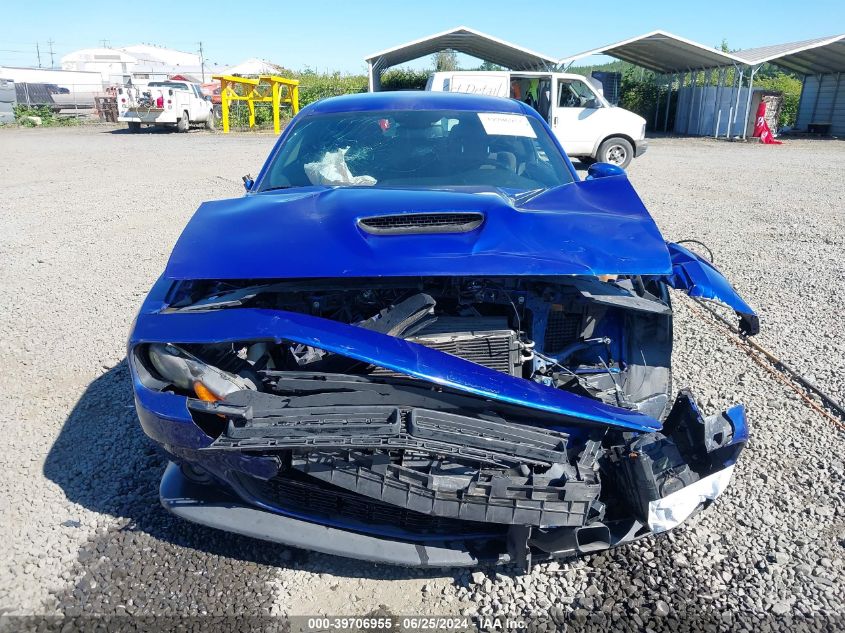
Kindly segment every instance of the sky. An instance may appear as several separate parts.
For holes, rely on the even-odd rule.
[[[685,2],[681,0],[645,2],[609,0],[571,2],[567,0],[522,2],[495,0],[432,0],[411,2],[374,0],[326,0],[267,3],[256,1],[239,2],[151,0],[134,2],[87,0],[83,2],[9,2],[2,11],[3,36],[0,40],[0,65],[36,66],[36,42],[41,50],[41,65],[50,67],[50,39],[57,68],[62,55],[83,48],[106,46],[119,47],[143,42],[195,53],[201,40],[207,61],[229,66],[254,56],[289,68],[350,73],[365,72],[364,58],[373,53],[462,24],[558,59],[659,28],[716,47],[725,39],[733,50],[845,33],[845,2],[841,0],[785,0]],[[431,63],[425,59],[413,66],[427,68]]]

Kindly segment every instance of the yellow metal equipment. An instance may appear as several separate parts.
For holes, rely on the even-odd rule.
[[[229,133],[229,113],[230,103],[236,101],[245,101],[249,110],[249,127],[255,127],[255,103],[272,103],[274,130],[276,134],[280,133],[280,110],[281,104],[290,104],[294,116],[299,110],[299,104],[298,81],[273,75],[259,75],[257,79],[226,75],[214,75],[213,79],[221,81],[221,98],[223,133]]]

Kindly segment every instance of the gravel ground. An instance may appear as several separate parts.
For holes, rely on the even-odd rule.
[[[4,159],[0,205],[0,292],[4,298],[0,319],[0,394],[7,411],[0,422],[5,445],[0,462],[0,614],[366,614],[380,607],[393,614],[541,615],[534,628],[570,619],[602,629],[609,623],[632,630],[674,628],[679,620],[741,630],[843,628],[845,545],[845,435],[764,372],[677,297],[675,385],[693,387],[708,414],[740,401],[747,405],[753,436],[736,470],[732,486],[714,507],[668,535],[574,562],[543,564],[524,577],[507,568],[461,572],[394,569],[283,548],[183,523],[167,515],[157,504],[157,483],[165,464],[136,425],[123,344],[140,301],[162,268],[181,229],[201,200],[239,195],[241,174],[256,173],[274,140],[272,136],[153,133],[130,135],[100,125],[74,129],[0,130]],[[657,139],[629,174],[668,239],[701,238],[715,251],[717,264],[762,316],[761,342],[844,402],[845,344],[840,336],[845,303],[845,182],[842,177],[845,143],[791,140],[779,148],[686,139]]]

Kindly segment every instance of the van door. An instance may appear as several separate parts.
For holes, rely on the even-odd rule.
[[[568,155],[573,156],[591,156],[598,140],[604,138],[605,129],[603,112],[604,104],[584,80],[572,77],[558,77],[556,81],[556,91],[551,124],[552,128]]]
[[[509,97],[527,104],[534,108],[544,120],[551,124],[551,108],[553,100],[552,91],[553,91],[552,80],[553,76],[549,73],[528,73],[520,72],[511,74]]]

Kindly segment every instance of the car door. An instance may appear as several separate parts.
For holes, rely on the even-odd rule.
[[[572,156],[588,156],[592,154],[597,142],[604,138],[603,111],[605,106],[583,79],[564,77],[558,77],[556,83],[556,87],[551,124],[553,130],[567,153]]]
[[[191,91],[190,98],[190,118],[194,121],[206,121],[208,110],[208,104],[204,99],[198,85],[196,84],[190,84]]]

